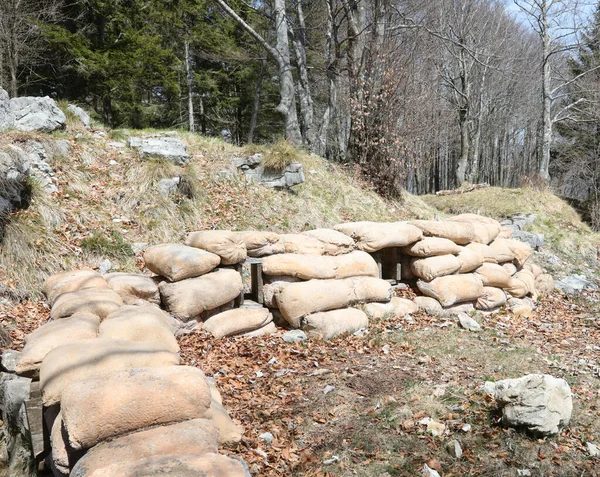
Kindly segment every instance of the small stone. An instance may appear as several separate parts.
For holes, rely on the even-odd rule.
[[[588,442],[586,446],[588,453],[591,457],[600,457],[600,450],[596,444]]]
[[[323,392],[325,395],[335,390],[335,387],[330,385],[327,385],[323,390]]]
[[[307,336],[305,332],[301,330],[292,330],[283,334],[283,340],[289,343],[301,342],[307,339]]]
[[[114,148],[121,149],[126,147],[126,144],[118,141],[108,142],[108,146]]]
[[[269,432],[266,432],[259,435],[259,438],[263,440],[270,446],[274,438],[273,434]]]
[[[444,424],[436,421],[431,420],[427,425],[427,431],[433,436],[434,436],[438,437],[443,435],[446,429]]]
[[[340,460],[338,456],[334,455],[329,459],[323,461],[323,464],[326,465],[330,465],[340,461],[338,460]]]
[[[359,337],[363,337],[368,334],[368,329],[364,328],[362,328],[353,333],[353,336]]]
[[[441,477],[439,473],[435,470],[431,469],[427,464],[424,464],[424,466],[422,472],[423,477]]]
[[[98,272],[100,275],[104,275],[110,271],[112,269],[113,265],[111,261],[107,259],[105,259],[100,263],[98,268]]]
[[[467,433],[471,431],[472,427],[470,424],[465,424],[461,427],[461,431]]]
[[[456,440],[451,440],[451,441],[447,443],[446,447],[448,451],[451,456],[457,459],[461,459],[463,452],[459,442]]]
[[[389,344],[387,344],[382,347],[382,352],[387,355],[388,354],[390,354],[391,348]]]
[[[476,332],[481,331],[481,326],[475,320],[464,313],[459,313],[458,317],[460,324],[463,328],[473,332]]]
[[[5,371],[11,373],[16,373],[16,365],[21,353],[17,351],[7,349],[2,352],[1,363],[1,368]]]
[[[517,476],[521,476],[526,477],[531,476],[531,471],[528,469],[519,469],[521,470],[517,470]]]

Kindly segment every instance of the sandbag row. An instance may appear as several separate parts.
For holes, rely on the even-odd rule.
[[[154,280],[140,275],[110,274],[105,278],[88,269],[54,275],[46,281],[43,290],[51,304],[51,320],[27,336],[16,366],[17,373],[39,378],[46,427],[51,430],[51,452],[46,462],[55,476],[75,476],[82,477],[114,475],[133,477],[143,471],[145,475],[164,475],[165,468],[177,475],[227,475],[243,477],[247,475],[241,461],[218,454],[218,444],[240,441],[243,430],[233,422],[223,407],[218,390],[197,367],[180,366],[179,347],[174,335],[175,319],[155,305],[160,292]],[[137,305],[124,305],[127,300]]]

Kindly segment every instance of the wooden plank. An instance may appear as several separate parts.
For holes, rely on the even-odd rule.
[[[383,278],[383,271],[382,256],[381,251],[377,251],[377,252],[370,253],[370,254],[373,258],[377,264],[379,272],[379,278]]]
[[[251,293],[253,300],[260,304],[264,304],[263,280],[262,269],[262,260],[261,263],[251,263]]]
[[[234,308],[241,308],[244,303],[244,291],[242,290],[239,296],[234,299]],[[236,264],[234,268],[241,276],[243,273],[243,264]]]
[[[38,464],[42,461],[50,450],[50,434],[45,432],[44,428],[43,411],[42,397],[40,389],[39,382],[33,382],[31,385],[31,392],[29,400],[25,401],[25,408],[33,450],[33,454]]]
[[[381,251],[382,259],[381,257],[382,265],[382,278],[395,281],[401,281],[401,267],[399,263],[399,248],[395,247],[387,248]]]

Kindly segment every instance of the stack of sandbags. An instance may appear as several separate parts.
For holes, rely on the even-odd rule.
[[[279,309],[284,320],[292,327],[304,329],[309,335],[326,339],[345,333],[351,333],[368,326],[368,316],[362,311],[351,307],[359,304],[373,302],[388,302],[391,298],[391,286],[385,281],[378,278],[378,265],[368,253],[361,251],[351,251],[350,253],[327,256],[311,254],[282,254],[265,257],[262,263],[262,270],[265,278],[264,293],[266,306]],[[337,237],[337,243],[340,248],[345,241]],[[319,235],[323,238],[327,233],[320,230]],[[347,251],[351,249],[347,240]],[[330,234],[335,238],[337,232]]]

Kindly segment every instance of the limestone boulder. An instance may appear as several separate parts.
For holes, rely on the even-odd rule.
[[[306,282],[290,283],[278,294],[277,303],[284,318],[292,327],[301,328],[301,318],[307,315],[319,312],[344,308],[361,303],[376,302],[386,302],[390,301],[392,294],[391,286],[387,281],[371,277],[356,277],[340,280],[311,280]]]
[[[476,309],[484,311],[488,311],[496,309],[503,306],[507,304],[507,298],[505,293],[502,289],[494,287],[485,286],[483,290],[483,295],[476,301],[475,306]]]
[[[411,270],[414,275],[426,281],[430,281],[438,277],[450,275],[456,272],[460,269],[461,263],[457,256],[451,255],[442,255],[426,258],[419,258],[411,260]]]
[[[52,307],[50,315],[53,320],[69,317],[77,313],[89,313],[97,315],[101,319],[105,318],[108,314],[124,305],[122,298],[114,291],[108,288],[86,288],[81,290],[68,293],[64,293],[59,296]]]
[[[378,267],[375,261],[367,252],[355,251],[344,255],[334,256],[327,256],[292,254],[281,254],[263,258],[263,274],[271,276],[288,276],[306,280],[315,279],[341,279],[356,276],[378,276]]]
[[[221,260],[221,265],[232,265],[244,262],[247,256],[246,244],[238,233],[224,230],[210,230],[204,231],[193,232],[189,234],[185,242],[186,245],[202,249],[215,254],[219,256]]]
[[[535,282],[535,287],[537,292],[543,295],[547,295],[553,292],[555,287],[555,283],[553,277],[549,274],[541,274],[536,277]]]
[[[179,244],[163,244],[149,247],[145,250],[143,255],[146,267],[153,272],[159,275],[167,278],[170,282],[175,282],[190,278],[198,277],[207,273],[215,269],[221,263],[221,258],[217,255],[197,248]]]
[[[184,166],[192,159],[188,153],[186,144],[181,139],[174,137],[157,137],[145,138],[131,137],[129,140],[129,146],[134,149],[137,149],[142,158],[160,158],[178,165]]]
[[[122,464],[127,464],[145,459],[169,456],[175,457],[196,454],[217,453],[219,431],[215,423],[207,419],[194,419],[183,422],[149,429],[137,432],[106,442],[101,443],[92,448],[80,459],[72,470],[71,477],[103,477],[108,476],[107,469]]]
[[[445,238],[450,240],[459,245],[466,245],[473,241],[475,236],[475,230],[470,222],[458,222],[444,221],[424,220],[410,221],[409,223],[421,229],[425,236]]]
[[[485,263],[474,272],[482,281],[484,286],[489,287],[506,288],[510,286],[512,278],[505,268],[497,264]]]
[[[10,107],[12,116],[14,120],[13,127],[18,130],[23,131],[52,132],[59,129],[63,129],[66,125],[66,116],[57,105],[55,101],[46,95],[45,97],[18,97],[10,99]]]
[[[310,337],[318,339],[331,339],[341,335],[353,333],[360,329],[368,327],[368,317],[363,311],[353,308],[342,309],[311,314],[302,319],[302,328],[307,334]]]
[[[67,107],[67,110],[77,117],[84,127],[89,128],[91,124],[91,118],[84,109],[80,107],[70,103]]]
[[[105,440],[152,426],[174,423],[204,417],[211,404],[210,390],[204,373],[198,368],[187,366],[169,366],[165,367],[141,368],[118,371],[107,372],[72,382],[63,389],[61,403],[62,418],[68,437],[70,446],[74,449],[87,449]]]
[[[149,277],[140,274],[128,273],[117,273],[103,275],[109,287],[120,295],[124,301],[132,298],[144,300],[150,303],[160,305],[160,296],[158,286],[154,280]]]
[[[209,332],[216,338],[221,338],[254,331],[264,327],[273,321],[273,317],[267,308],[257,308],[239,308],[231,310],[215,315],[204,321],[203,328]]]
[[[464,249],[449,239],[436,237],[425,237],[414,244],[403,248],[402,253],[415,257],[422,258],[451,254],[452,255],[457,255]]]
[[[285,248],[282,240],[279,234],[273,232],[255,231],[238,232],[242,240],[245,244],[247,251],[249,257],[257,258],[261,257],[285,252]]]
[[[437,278],[430,282],[419,280],[417,283],[418,289],[425,295],[434,298],[440,302],[443,307],[449,307],[459,303],[475,301],[483,295],[483,284],[480,278],[473,274],[463,274],[459,275],[453,275]]]
[[[81,340],[55,348],[46,355],[40,368],[40,384],[44,406],[51,406],[60,402],[63,390],[72,384],[107,371],[118,371],[139,368],[174,366],[178,365],[180,358],[177,354],[165,349],[164,344],[159,342],[118,340],[97,338],[89,340]]]
[[[571,390],[568,384],[564,379],[556,378],[550,375],[534,374],[515,379],[509,379],[496,382],[486,382],[484,388],[486,392],[492,395],[502,410],[502,421],[504,425],[512,427],[523,428],[535,436],[541,437],[555,435],[570,422],[573,408]]]
[[[387,223],[369,222],[355,222],[335,225],[334,229],[351,237],[357,243],[357,248],[369,253],[378,251],[385,248],[398,247],[404,247],[412,244],[422,239],[423,235],[420,229],[410,224],[403,222],[391,222]]]
[[[203,312],[215,309],[226,304],[239,296],[243,289],[242,278],[237,271],[229,269],[220,269],[202,276],[173,283],[162,282],[159,286],[163,307],[176,318],[187,322],[200,316]]]
[[[179,353],[179,346],[173,332],[171,319],[168,315],[158,308],[152,305],[145,306],[125,306],[108,315],[104,321],[100,324],[98,338],[127,340],[134,341],[153,341],[162,343],[165,349],[174,353]]]
[[[42,291],[47,298],[51,307],[60,295],[88,288],[97,288],[95,289],[109,288],[108,284],[104,278],[97,272],[91,269],[80,269],[82,270],[68,271],[53,275],[47,278],[43,284]]]
[[[48,322],[27,335],[25,339],[26,343],[20,355],[16,365],[16,372],[21,375],[36,373],[39,369],[44,358],[50,351],[60,346],[84,339],[92,339],[97,337],[98,331],[100,324],[100,318],[96,315],[88,313],[77,313],[68,318]]]
[[[325,246],[324,255],[339,255],[352,252],[357,247],[353,239],[338,231],[331,229],[316,229],[302,232],[302,234],[316,239],[322,242]]]
[[[301,254],[324,255],[326,247],[323,242],[315,238],[306,235],[298,234],[282,234],[280,237],[283,244],[285,253],[294,254]]]
[[[471,272],[480,267],[484,263],[485,259],[483,255],[479,251],[466,247],[462,247],[460,251],[457,256],[460,262],[459,273],[466,273]]]

